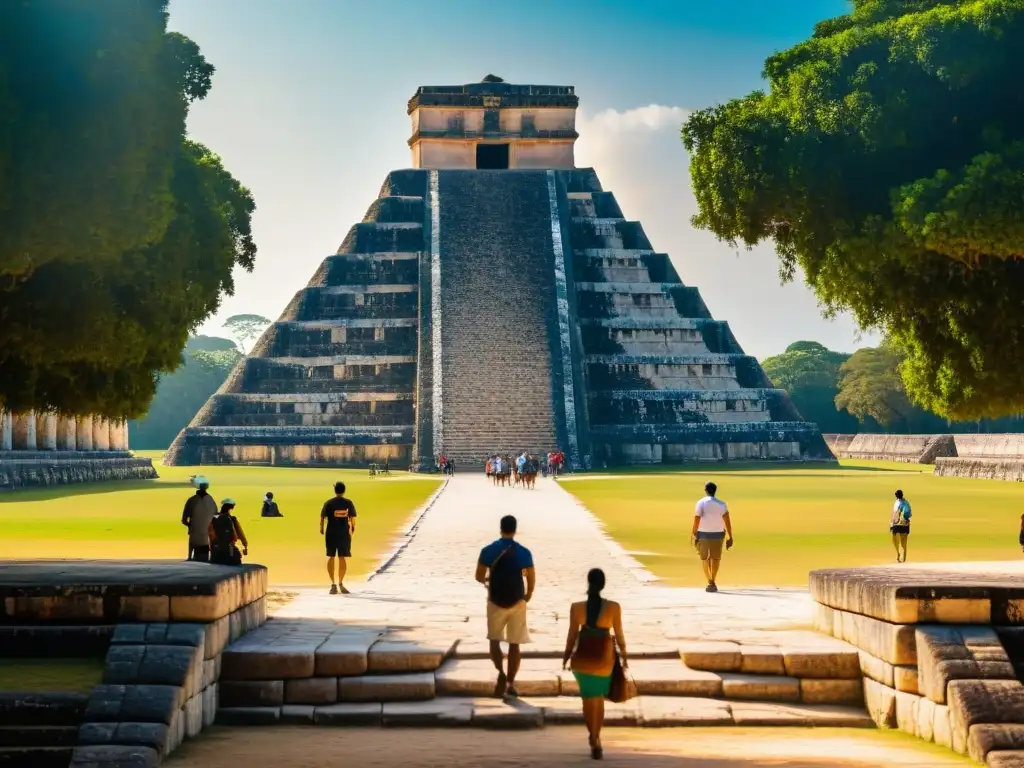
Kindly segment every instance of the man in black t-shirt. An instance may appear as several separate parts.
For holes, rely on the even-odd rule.
[[[350,594],[343,584],[347,569],[347,560],[351,555],[351,542],[355,529],[356,510],[354,504],[344,496],[346,488],[344,483],[338,481],[335,485],[335,496],[323,505],[320,518],[320,533],[325,536],[327,563],[327,569],[331,579],[330,594],[343,594]],[[337,581],[334,579],[337,567]]]

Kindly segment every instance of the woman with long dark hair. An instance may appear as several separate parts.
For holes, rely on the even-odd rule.
[[[603,757],[600,735],[604,719],[604,702],[610,691],[617,644],[622,667],[628,666],[626,646],[622,625],[621,606],[616,602],[601,598],[605,584],[605,574],[600,568],[590,569],[587,578],[588,584],[587,601],[573,603],[570,610],[569,629],[563,661],[563,669],[570,665],[580,691],[584,717],[588,731],[592,759],[599,759]]]

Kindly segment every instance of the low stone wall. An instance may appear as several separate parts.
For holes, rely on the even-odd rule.
[[[1024,687],[1018,679],[1022,659],[1017,651],[1024,632],[1024,588],[1020,587],[1020,563],[954,564],[945,571],[940,563],[922,569],[895,567],[816,571],[811,574],[811,592],[816,601],[815,628],[858,647],[864,682],[864,698],[870,715],[880,728],[894,728],[949,748],[995,768],[1024,767]]]
[[[826,440],[837,457],[873,460],[880,460],[926,464],[933,464],[939,456],[957,456],[953,435],[898,435],[861,433],[854,435],[845,435],[835,434],[827,436]]]
[[[1024,434],[1008,433],[1006,434],[971,434],[954,436],[956,452],[950,457],[943,457],[936,460],[935,475],[945,476],[1000,480],[1020,482],[1024,481]]]
[[[130,453],[62,452],[13,452],[0,452],[0,490],[11,490],[29,487],[44,487],[77,483],[146,479],[154,479],[158,476],[150,458],[133,457]]]

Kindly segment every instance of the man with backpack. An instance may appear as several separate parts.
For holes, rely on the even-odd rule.
[[[893,507],[890,524],[890,531],[893,543],[897,553],[897,562],[906,562],[908,537],[910,532],[910,521],[912,514],[911,506],[905,498],[902,490],[896,490],[895,494],[896,500]]]
[[[482,549],[476,569],[476,580],[488,588],[487,612],[488,638],[490,642],[490,656],[498,673],[495,689],[495,696],[517,697],[515,678],[519,670],[521,658],[520,645],[530,642],[527,620],[527,603],[531,600],[535,586],[536,576],[531,552],[515,541],[517,522],[515,516],[507,515],[500,520],[500,538]],[[503,641],[509,643],[507,671],[503,668],[504,660],[501,645]]]
[[[212,496],[208,493],[209,481],[205,476],[197,475],[192,478],[193,485],[197,488],[196,493],[188,498],[184,506],[181,523],[188,528],[189,542],[189,560],[203,562],[209,562],[210,552],[209,525],[217,513],[217,505]]]

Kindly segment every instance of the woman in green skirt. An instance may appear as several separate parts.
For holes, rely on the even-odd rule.
[[[604,702],[610,691],[612,673],[616,658],[615,645],[618,645],[622,667],[628,666],[620,605],[613,601],[602,599],[601,593],[605,585],[605,576],[602,570],[595,568],[588,572],[588,596],[586,601],[573,603],[570,610],[569,628],[562,668],[570,667],[579,687],[585,721],[588,731],[592,759],[601,759],[603,755],[600,738],[604,717]]]

